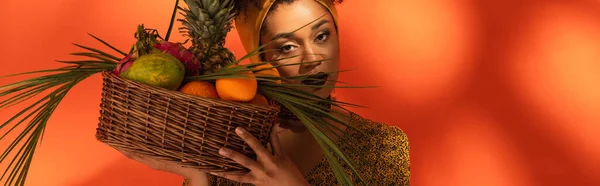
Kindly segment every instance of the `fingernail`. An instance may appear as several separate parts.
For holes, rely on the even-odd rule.
[[[245,130],[243,128],[239,127],[237,129],[236,127],[236,132],[239,134],[244,134],[245,132]]]
[[[224,156],[226,156],[230,154],[230,150],[226,148],[221,148],[219,151],[220,154]]]

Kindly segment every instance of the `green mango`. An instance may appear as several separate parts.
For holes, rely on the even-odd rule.
[[[148,85],[160,87],[171,90],[177,90],[183,82],[185,75],[185,67],[182,62],[181,62],[173,56],[162,52],[154,53],[143,55],[136,59],[133,63],[130,68],[120,74],[121,77]]]

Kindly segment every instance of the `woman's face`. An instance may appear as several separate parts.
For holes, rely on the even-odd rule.
[[[335,72],[339,71],[339,45],[337,32],[331,14],[320,4],[313,0],[297,0],[289,4],[281,4],[275,9],[268,14],[265,25],[265,31],[261,36],[261,45],[274,41],[265,48],[265,60],[272,62],[274,65],[285,64],[304,63],[300,65],[283,66],[278,68],[282,77],[317,74],[322,73]],[[288,81],[287,83],[314,85],[324,85],[333,86],[338,78],[338,73],[332,73],[327,76],[318,76],[322,80]],[[302,88],[303,90],[312,92],[321,97],[326,98],[331,92],[332,88]],[[303,28],[285,37],[279,37],[280,35],[294,31],[303,26]],[[294,56],[299,56],[278,61],[273,61],[278,59],[291,57]]]

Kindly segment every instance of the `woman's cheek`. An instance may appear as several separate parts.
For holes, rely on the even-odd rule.
[[[338,64],[339,64],[340,52],[340,46],[339,41],[337,38],[337,34],[335,37],[331,37],[331,39],[327,41],[326,47],[328,56],[330,56],[330,58]]]
[[[280,76],[284,77],[297,76],[298,66],[294,65],[296,66],[289,66],[279,67],[278,70],[280,74]]]

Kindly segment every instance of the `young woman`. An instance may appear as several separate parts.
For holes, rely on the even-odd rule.
[[[238,15],[235,21],[236,27],[245,48],[249,52],[266,43],[274,41],[264,48],[265,54],[253,57],[250,61],[271,61],[297,55],[301,56],[275,62],[275,64],[309,62],[301,65],[287,66],[278,68],[282,77],[339,71],[339,48],[337,22],[337,13],[334,5],[342,0],[237,0],[235,5]],[[303,124],[291,118],[281,118],[281,123],[271,135],[272,152],[261,146],[253,136],[246,134],[242,128],[235,130],[253,149],[258,154],[258,161],[254,161],[237,152],[223,148],[219,153],[251,169],[250,173],[242,175],[206,173],[137,155],[124,153],[129,157],[157,169],[177,174],[187,178],[183,185],[243,185],[247,184],[260,185],[336,185],[337,181],[324,156],[321,148]],[[359,134],[351,130],[345,131],[340,139],[335,139],[341,149],[347,149],[351,146],[361,146],[367,149],[358,153],[348,154],[358,165],[363,178],[368,182],[364,185],[409,185],[410,176],[409,147],[407,136],[398,128],[371,121],[351,113],[352,117],[350,123],[373,136],[373,139],[360,139],[358,144],[340,143]],[[319,76],[325,81],[286,82],[288,83],[317,84],[333,85],[338,78],[337,74]],[[323,88],[308,90],[324,98],[330,96],[332,89]],[[297,30],[292,35],[284,34]],[[328,59],[321,62],[313,62],[324,59]]]

